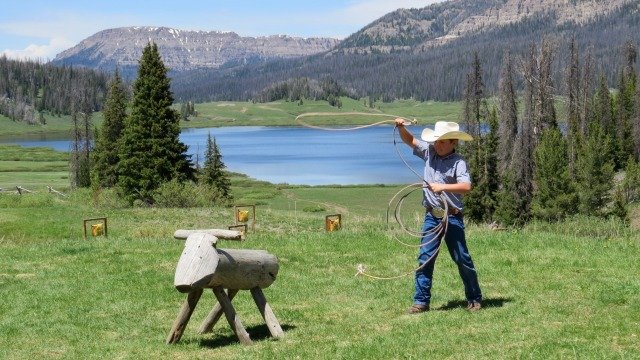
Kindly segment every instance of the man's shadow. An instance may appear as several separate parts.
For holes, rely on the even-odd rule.
[[[482,308],[502,307],[506,303],[513,301],[513,299],[509,298],[487,298],[482,300]],[[445,304],[433,310],[442,310],[444,311],[461,308],[465,308],[466,310],[467,305],[467,301],[455,300],[450,300]]]

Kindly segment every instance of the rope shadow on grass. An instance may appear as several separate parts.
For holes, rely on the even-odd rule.
[[[191,338],[185,343],[198,342],[201,347],[215,348],[225,346],[241,343],[236,336],[228,326],[227,328],[222,331],[229,332],[224,335],[217,335],[212,338]],[[247,327],[246,330],[249,334],[253,342],[269,339],[277,340],[272,337],[266,324],[259,325]],[[284,333],[288,331],[296,328],[295,326],[283,324],[281,327]]]
[[[482,307],[485,308],[502,307],[506,303],[513,301],[513,299],[509,298],[487,298],[482,300]],[[467,301],[455,300],[450,300],[445,304],[435,309],[436,310],[442,310],[444,311],[461,308],[465,308],[466,310],[467,305]]]

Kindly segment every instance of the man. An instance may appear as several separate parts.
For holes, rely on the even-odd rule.
[[[471,191],[471,181],[466,162],[455,150],[459,140],[468,141],[474,140],[469,134],[459,130],[459,125],[454,122],[437,121],[433,130],[426,127],[420,136],[423,141],[418,140],[405,128],[403,119],[395,119],[402,141],[413,148],[414,154],[425,161],[423,201],[426,211],[422,232],[421,245],[418,258],[420,268],[416,271],[413,304],[407,311],[411,314],[418,314],[429,310],[434,266],[440,244],[443,237],[451,257],[457,265],[464,286],[468,310],[475,311],[481,308],[482,296],[475,269],[465,241],[462,195]],[[431,231],[443,221],[442,216],[447,216],[448,224],[446,233]],[[438,213],[438,209],[444,209],[439,194],[443,193],[448,200],[449,214]]]

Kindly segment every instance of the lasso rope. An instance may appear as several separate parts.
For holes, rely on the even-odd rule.
[[[332,112],[313,112],[311,113],[304,113],[297,116],[294,120],[304,127],[328,131],[352,131],[380,125],[386,123],[395,123],[395,119],[400,118],[406,121],[405,125],[416,124],[416,119],[410,119],[400,116],[388,114],[376,114],[360,112],[330,113]],[[423,244],[417,245],[407,244],[392,236],[397,241],[401,244],[410,247],[422,247],[430,244],[446,234],[448,227],[449,201],[446,194],[442,192],[438,194],[440,198],[444,214],[439,224],[435,227],[426,232],[417,232],[409,230],[402,221],[400,214],[403,202],[413,192],[418,189],[423,189],[429,186],[422,178],[407,162],[402,155],[398,148],[396,140],[396,134],[397,126],[394,126],[393,135],[393,143],[397,154],[405,165],[421,180],[421,182],[408,185],[397,192],[388,203],[387,210],[387,225],[389,229],[390,210],[393,208],[393,217],[403,231],[414,237],[422,238],[427,235],[434,234],[433,238]],[[359,115],[374,116],[393,117],[394,119],[384,120],[369,124],[352,127],[329,127],[312,125],[300,120],[303,118],[317,116],[346,116],[348,115]],[[356,276],[361,275],[374,279],[385,280],[389,280],[396,279],[413,274],[426,266],[429,262],[433,260],[438,253],[442,245],[442,240],[436,250],[425,262],[416,268],[405,273],[394,276],[378,276],[367,273],[364,264],[358,264]],[[400,195],[410,188],[414,188],[404,195]]]
[[[368,116],[377,116],[399,118],[405,120],[409,123],[413,124],[417,123],[416,119],[412,120],[404,117],[388,114],[380,114],[360,112],[346,112],[342,113],[324,112],[313,112],[309,113],[305,113],[298,115],[294,120],[303,126],[310,128],[329,131],[350,131],[362,129],[379,125],[386,123],[395,123],[395,120],[384,120],[369,124],[352,127],[328,127],[312,125],[300,120],[303,118],[308,117],[331,116],[363,115]]]
[[[448,221],[449,207],[444,194],[440,192],[440,198],[443,205],[444,214],[439,224],[429,231],[417,233],[416,232],[412,232],[406,228],[400,219],[399,214],[402,203],[409,194],[417,189],[420,189],[424,187],[421,183],[415,183],[404,188],[394,195],[394,198],[398,196],[401,192],[410,187],[415,187],[412,191],[402,196],[395,206],[394,217],[404,231],[409,233],[415,237],[422,238],[427,235],[433,234],[433,237],[428,241],[419,245],[406,244],[394,237],[395,240],[404,245],[410,247],[423,247],[428,245],[442,237],[446,234],[448,227]],[[366,269],[363,264],[358,264],[355,276],[362,275],[371,278],[381,280],[392,280],[411,275],[423,268],[437,256],[442,246],[442,240],[434,252],[423,264],[412,270],[395,276],[382,276],[372,275],[366,272]],[[387,210],[387,223],[389,218],[389,211],[393,198]]]

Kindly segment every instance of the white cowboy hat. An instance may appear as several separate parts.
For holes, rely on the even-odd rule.
[[[435,125],[434,129],[426,128],[421,132],[421,138],[425,141],[430,142],[434,142],[438,140],[452,139],[456,139],[466,141],[472,141],[473,137],[467,133],[459,130],[459,124],[455,122],[438,121]]]

